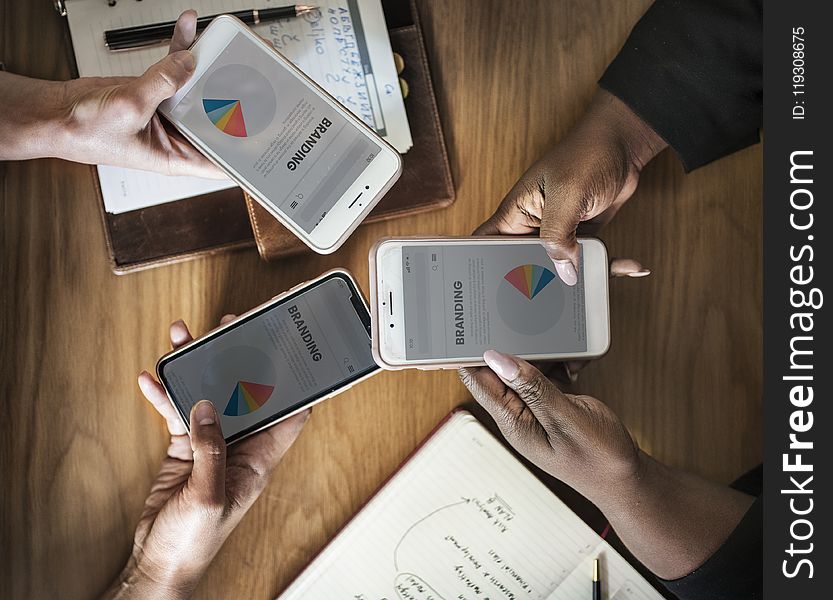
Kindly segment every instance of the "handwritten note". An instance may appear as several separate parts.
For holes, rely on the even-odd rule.
[[[347,108],[379,133],[399,151],[404,153],[411,147],[412,141],[382,12],[378,1],[340,0],[328,0],[316,3],[320,9],[296,19],[287,19],[257,26],[255,30],[303,70]]]
[[[252,28],[260,35],[267,39],[314,80],[401,152],[405,152],[413,145],[380,0],[322,0],[315,3],[319,10],[299,18],[262,23]],[[231,11],[287,5],[285,0],[122,0],[110,7],[102,0],[68,0],[67,7],[70,30],[80,76],[138,76],[167,53],[165,45],[120,52],[110,52],[105,48],[103,34],[105,30],[140,24],[175,20],[182,11],[193,8],[201,15],[220,14]],[[128,169],[104,166],[98,168],[106,212],[116,214],[232,187],[231,181],[211,181],[187,177],[169,177]]]
[[[457,413],[425,445],[279,598],[283,600],[310,598],[357,600],[559,600],[587,597],[593,557],[601,557],[607,596],[621,600],[654,600],[662,597],[620,556],[519,463],[493,436],[468,413]]]

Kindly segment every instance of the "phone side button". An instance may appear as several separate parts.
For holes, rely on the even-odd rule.
[[[299,290],[307,285],[311,280],[307,280],[300,283],[289,289],[274,296],[273,296],[272,300],[276,299],[281,296],[287,295]]]
[[[329,399],[341,394],[347,391],[355,386],[356,381],[338,389],[332,392],[325,397],[325,399]]]

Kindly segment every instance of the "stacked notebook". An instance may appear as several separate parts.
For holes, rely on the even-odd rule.
[[[582,521],[529,471],[467,411],[454,411],[283,593],[279,600],[323,599],[332,600],[422,600],[487,599],[579,600],[591,597],[592,566],[594,558],[600,558],[603,598],[615,600],[659,600],[663,597],[613,548]]]
[[[449,205],[455,197],[417,14],[413,0],[321,0],[319,14],[261,24],[253,28],[350,109],[350,90],[339,76],[341,49],[362,44],[374,50],[363,67],[366,92],[378,97],[372,110],[357,114],[404,155],[405,170],[401,179],[370,215],[369,220],[380,220]],[[306,250],[304,245],[254,202],[247,203],[241,190],[229,182],[218,182],[185,177],[167,177],[129,169],[92,167],[101,206],[101,213],[113,270],[120,273],[181,261],[197,256],[256,244],[267,260]],[[112,6],[105,0],[63,0],[79,76],[139,75],[168,51],[163,46],[114,53],[107,50],[102,39],[104,30],[145,23],[173,20],[185,9],[194,8],[202,15],[289,4],[292,0],[119,0]],[[403,103],[392,52],[402,55],[406,67],[401,75],[410,90]],[[338,15],[336,24],[328,17]]]

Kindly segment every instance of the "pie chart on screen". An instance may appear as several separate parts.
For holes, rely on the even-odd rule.
[[[553,272],[547,267],[536,264],[523,264],[508,271],[498,285],[496,303],[498,315],[509,328],[524,335],[538,335],[551,329],[558,321],[565,307],[565,298],[564,293]]]
[[[241,416],[257,410],[267,402],[273,391],[275,386],[245,381],[238,381],[227,403],[223,414],[227,416]]]
[[[247,137],[247,131],[240,100],[203,99],[203,106],[206,114],[215,126],[226,134],[238,137]]]
[[[225,417],[238,417],[247,415],[261,409],[272,397],[277,384],[276,372],[272,359],[261,350],[251,346],[234,346],[221,351],[210,359],[203,372],[202,385],[202,394],[204,398],[212,400]]]
[[[215,127],[226,135],[238,138],[244,138],[257,135],[269,127],[275,117],[277,103],[272,84],[259,72],[250,66],[239,64],[230,64],[222,67],[210,74],[202,91],[202,105],[206,116]]]

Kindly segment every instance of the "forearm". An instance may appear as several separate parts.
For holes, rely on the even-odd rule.
[[[687,575],[703,564],[727,539],[754,501],[752,497],[727,487],[661,464],[646,454],[640,452],[640,466],[635,475],[621,485],[605,491],[603,495],[593,500],[606,516],[617,535],[633,554],[658,577],[671,580]]]
[[[0,114],[0,160],[18,160],[57,156],[65,137],[65,112],[62,107],[64,102],[64,83],[34,79],[0,71],[0,103],[4,107]]]

